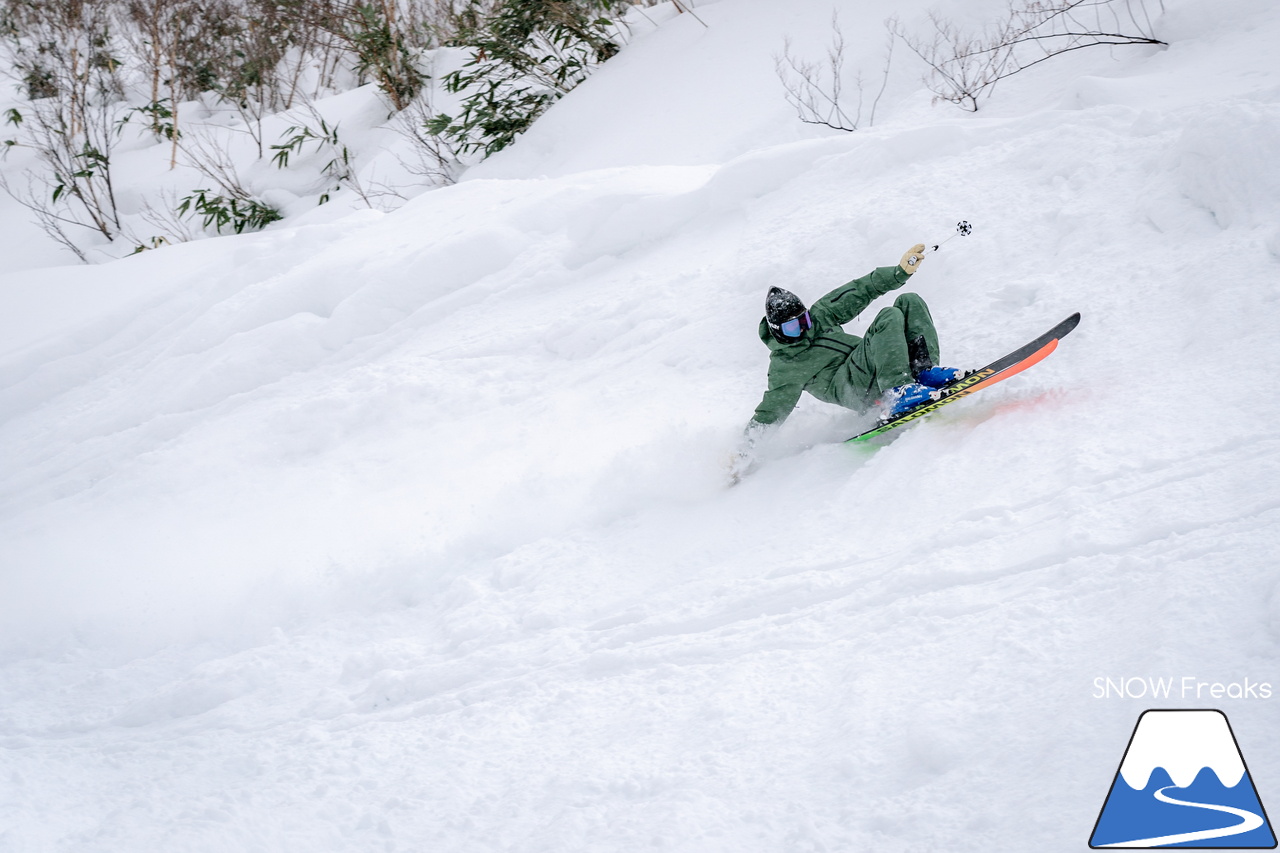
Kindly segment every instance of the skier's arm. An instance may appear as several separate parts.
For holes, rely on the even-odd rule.
[[[815,303],[814,310],[824,307],[828,308],[835,322],[842,325],[850,321],[864,310],[876,298],[902,286],[910,276],[901,266],[879,268],[832,291],[824,296]]]
[[[832,319],[842,325],[857,316],[876,298],[903,285],[910,276],[916,272],[924,256],[925,244],[917,244],[905,253],[897,266],[879,268],[832,291],[815,303],[815,308],[822,306],[830,310]]]
[[[803,392],[803,386],[799,384],[776,380],[774,371],[770,369],[769,386],[756,410],[751,425],[770,425],[779,424],[786,419],[797,404]]]
[[[736,483],[755,467],[757,449],[758,445],[775,427],[763,424],[753,419],[748,423],[738,447],[730,456],[728,465],[730,484]]]

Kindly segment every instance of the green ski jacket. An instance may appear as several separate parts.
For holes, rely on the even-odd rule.
[[[780,424],[792,411],[805,390],[822,401],[865,412],[878,392],[871,376],[852,357],[862,345],[863,339],[845,332],[841,327],[859,314],[875,299],[902,286],[910,277],[906,271],[896,266],[879,268],[832,291],[816,301],[809,310],[813,326],[794,342],[781,343],[772,336],[764,319],[759,323],[759,336],[770,349],[768,388],[752,419],[761,424]]]

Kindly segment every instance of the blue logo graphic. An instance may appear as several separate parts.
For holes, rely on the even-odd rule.
[[[1273,849],[1278,844],[1225,714],[1216,710],[1148,710],[1141,714],[1090,838],[1090,848],[1202,848]]]

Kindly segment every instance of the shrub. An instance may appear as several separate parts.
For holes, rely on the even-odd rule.
[[[198,215],[202,217],[203,228],[212,226],[219,233],[229,225],[237,235],[246,230],[259,230],[271,223],[283,219],[279,211],[254,199],[240,199],[218,195],[210,195],[210,190],[200,189],[183,198],[177,209],[179,216]]]
[[[459,115],[435,114],[427,125],[429,133],[448,138],[460,153],[481,152],[485,157],[507,146],[554,102],[586,79],[595,66],[617,54],[620,40],[616,24],[604,15],[620,4],[615,0],[499,0],[490,7],[477,0],[469,0],[453,17],[454,34],[449,43],[470,49],[471,57],[464,67],[445,76],[443,82],[447,91],[465,94]]]

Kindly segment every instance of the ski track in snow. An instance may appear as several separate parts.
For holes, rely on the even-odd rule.
[[[1272,678],[1280,632],[1280,416],[1265,371],[1279,356],[1280,84],[1269,55],[1280,15],[1262,0],[1168,2],[1168,50],[1076,56],[1011,79],[975,116],[930,104],[913,72],[895,78],[875,127],[832,137],[795,128],[766,59],[786,31],[820,51],[828,35],[830,6],[725,0],[698,6],[709,30],[673,13],[552,110],[527,136],[454,187],[418,196],[400,209],[172,247],[101,267],[10,272],[0,280],[5,337],[0,354],[0,851],[1076,850],[1085,844],[1139,703],[1091,699],[1095,676],[1189,675],[1212,681]],[[1043,364],[866,450],[839,445],[862,421],[808,400],[779,433],[756,474],[726,490],[723,463],[763,390],[766,355],[754,332],[766,287],[782,283],[809,301],[965,217],[977,228],[927,260],[910,286],[930,301],[948,361],[981,364],[1078,309],[1083,322]],[[1227,707],[1264,796],[1280,765],[1258,736],[1275,717],[1267,701]],[[887,9],[845,7],[842,20],[859,48],[873,52]],[[887,299],[848,326],[858,333]]]

